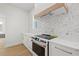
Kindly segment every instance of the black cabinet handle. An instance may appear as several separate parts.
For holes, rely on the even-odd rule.
[[[56,49],[60,50],[69,54],[73,54],[71,52],[67,51],[64,50],[60,48],[55,46]]]

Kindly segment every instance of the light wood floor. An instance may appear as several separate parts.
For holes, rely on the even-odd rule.
[[[32,56],[32,55],[28,50],[23,44],[19,44],[21,45],[12,46],[14,47],[4,48],[0,48],[0,56]]]

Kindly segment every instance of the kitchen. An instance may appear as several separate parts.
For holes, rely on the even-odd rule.
[[[1,44],[3,44],[5,49],[6,48],[7,48],[22,44],[23,48],[24,46],[26,51],[27,50],[26,54],[29,54],[30,51],[30,56],[79,56],[79,44],[78,46],[79,42],[79,19],[78,21],[79,15],[79,10],[78,6],[79,8],[79,3],[2,3],[4,4],[0,4],[0,22],[2,21],[1,18],[4,18],[5,22],[4,20],[3,25],[2,24],[2,22],[0,25],[2,26],[3,26],[3,34],[6,34],[4,35],[0,34],[2,35],[0,37],[4,37],[5,38],[1,40]],[[16,55],[18,56],[20,52],[19,52],[14,55],[14,56]],[[13,53],[14,53],[16,49],[17,50],[16,48]],[[24,55],[27,56],[29,55]]]
[[[78,46],[79,42],[79,35],[78,37],[79,33],[79,27],[78,27],[79,25],[78,14],[79,16],[78,12],[79,8],[77,8],[79,5],[78,3],[72,4],[74,3],[56,3],[58,4],[52,3],[37,3],[36,2],[35,7],[33,11],[33,28],[32,32],[33,30],[32,34],[31,32],[28,34],[25,35],[28,36],[29,38],[30,39],[26,40],[27,39],[27,37],[24,39],[24,43],[25,46],[28,45],[28,49],[34,54],[32,55],[51,56],[78,56],[79,54],[79,44]],[[29,42],[27,44],[25,41]]]

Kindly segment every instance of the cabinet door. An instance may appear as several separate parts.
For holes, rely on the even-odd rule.
[[[50,6],[56,4],[54,3],[36,3],[35,6],[35,14],[37,14],[42,11],[49,7]]]
[[[32,49],[32,44],[31,37],[27,36],[26,37],[25,35],[24,40],[23,42],[26,47]]]
[[[73,54],[72,50],[71,50],[60,45],[58,45],[52,44],[54,45],[50,45],[49,51],[49,55],[52,56],[72,56]]]

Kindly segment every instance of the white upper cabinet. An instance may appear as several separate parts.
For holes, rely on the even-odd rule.
[[[51,13],[52,15],[52,13],[55,14],[59,13],[60,14],[62,12],[66,12],[64,13],[68,12],[68,10],[66,4],[62,3],[37,3],[35,4],[34,17],[41,17]]]

